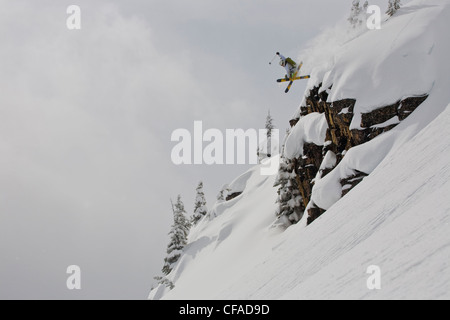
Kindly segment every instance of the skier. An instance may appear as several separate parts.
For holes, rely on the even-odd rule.
[[[280,52],[277,52],[276,55],[278,55],[280,58],[280,65],[284,67],[286,69],[286,73],[287,73],[285,77],[286,79],[290,79],[293,78],[296,71],[296,69],[297,65],[295,61],[288,57],[289,58],[284,57]]]

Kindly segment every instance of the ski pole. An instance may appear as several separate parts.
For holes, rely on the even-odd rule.
[[[271,65],[273,61],[274,61],[277,56],[276,54],[273,59],[269,62],[269,65]]]

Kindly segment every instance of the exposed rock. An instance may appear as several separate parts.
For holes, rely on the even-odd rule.
[[[360,130],[355,129],[351,130],[351,135],[354,146],[362,144],[369,141],[369,135],[370,129],[366,129]]]
[[[226,197],[226,201],[229,201],[237,197],[243,193],[241,192],[236,192],[234,193],[233,193],[229,195]]]
[[[297,124],[300,119],[298,118],[294,118],[296,119],[291,119],[289,122],[291,128],[292,128]]]
[[[400,102],[395,103],[395,104],[380,108],[372,111],[373,112],[367,113],[362,113],[361,116],[361,127],[364,128],[369,128],[375,125],[380,124],[381,124],[396,116],[397,116],[397,111],[399,107],[400,103]]]
[[[320,99],[325,102],[326,100],[327,102],[328,98],[329,95],[326,90],[324,91],[319,92],[319,94],[318,94]],[[328,89],[331,90],[331,87]]]
[[[319,208],[315,206],[314,206],[312,207],[311,207],[307,210],[308,214],[307,223],[309,225],[311,223],[323,214],[326,210]]]
[[[328,96],[328,90],[322,90],[321,84],[311,90],[305,99],[305,105],[300,107],[300,117],[305,116],[314,112],[324,113],[328,124],[328,129],[326,133],[326,140],[324,146],[319,146],[309,143],[304,144],[302,158],[293,159],[298,185],[305,209],[310,201],[315,178],[319,170],[325,154],[330,150],[336,154],[336,167],[343,158],[348,150],[355,146],[363,144],[392,129],[405,119],[422,103],[427,99],[428,95],[407,98],[390,105],[379,108],[368,113],[361,114],[361,129],[350,130],[350,126],[353,119],[356,99],[344,99],[339,101],[327,102]],[[342,197],[350,191],[368,175],[363,172],[356,171],[354,175],[341,181],[342,189]],[[308,225],[326,211],[314,205],[309,205],[308,210]],[[322,170],[321,174],[322,178],[332,171],[335,167]],[[290,124],[292,128],[298,123],[299,119],[291,119]]]
[[[322,146],[318,146],[312,143],[305,143],[303,149],[303,157],[294,160],[295,167],[295,171],[297,175],[298,179],[298,184],[300,192],[302,196],[304,207],[307,206],[311,197],[313,185],[313,181],[316,176],[323,158],[322,150]]]
[[[352,146],[351,133],[349,129],[353,116],[354,107],[357,100],[351,99],[346,99],[330,103],[326,103],[325,112],[330,132],[331,142],[334,144],[335,148],[334,152],[338,155],[342,154],[343,151],[351,148]]]
[[[361,113],[361,128],[369,128],[379,124],[381,124],[397,116],[400,121],[404,120],[419,106],[428,98],[428,94],[416,97],[410,97],[403,100],[399,101],[392,105],[386,106],[375,110],[369,113]]]
[[[405,99],[401,101],[398,110],[398,116],[400,121],[402,121],[405,119],[419,106],[428,98],[428,95],[424,95],[422,96],[416,97],[412,97]]]
[[[319,91],[321,87],[321,84],[319,87],[315,87],[310,91],[309,95],[306,99],[306,106],[304,106],[300,107],[300,115],[303,116],[315,112],[324,113],[326,108],[326,98],[328,95],[325,91],[325,93],[321,92],[319,95]],[[324,100],[321,98],[325,98]]]
[[[366,177],[369,175],[365,173],[360,171],[356,170],[355,174],[347,178],[343,179],[340,181],[342,188],[342,197],[344,196],[357,185]]]

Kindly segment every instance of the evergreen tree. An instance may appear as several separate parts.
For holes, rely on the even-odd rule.
[[[354,0],[352,4],[351,13],[349,19],[348,17],[348,22],[349,20],[351,26],[354,28],[361,26],[363,21],[362,22],[361,15],[363,11],[360,5],[360,0]]]
[[[219,201],[221,202],[226,200],[226,197],[231,190],[228,185],[224,185],[221,190],[217,196],[217,201]]]
[[[285,151],[285,147],[286,141],[291,131],[291,129],[290,128],[286,128],[285,133],[285,137],[283,143],[281,147],[281,156],[283,157]]]
[[[367,11],[369,7],[369,2],[367,1],[366,0],[363,6],[363,11],[366,15],[367,13]]]
[[[153,278],[158,281],[159,284],[164,285],[170,289],[171,290],[175,287],[172,281],[171,281],[164,276],[157,276]],[[151,289],[151,290],[152,291],[154,288]]]
[[[401,5],[401,0],[389,0],[388,7],[387,11],[385,12],[390,16],[392,16],[400,9]]]
[[[364,21],[367,20],[367,11],[369,6],[369,2],[367,0],[361,8],[360,4],[360,0],[354,0],[352,5],[350,17],[348,18],[348,22],[349,20],[351,26],[356,29],[362,26]]]
[[[270,109],[266,118],[265,130],[266,128],[267,132],[267,138],[270,138],[272,135],[272,130],[276,128],[275,127],[273,124],[273,119],[270,113]]]
[[[164,261],[164,265],[162,269],[163,274],[168,275],[172,270],[174,265],[179,259],[181,255],[182,251],[187,243],[187,238],[190,228],[190,224],[186,217],[186,213],[183,202],[181,200],[181,196],[179,195],[175,204],[175,206],[172,202],[172,209],[174,218],[174,222],[171,229],[170,234],[170,241],[167,248],[167,255]]]
[[[302,197],[300,193],[297,177],[295,170],[295,163],[287,159],[283,156],[286,141],[290,133],[290,129],[287,129],[285,138],[282,147],[282,152],[281,154],[279,171],[275,181],[274,187],[279,187],[278,192],[278,197],[276,202],[278,206],[276,213],[277,218],[281,221],[281,224],[287,227],[292,224],[297,223],[302,217],[305,209],[303,205]]]
[[[226,190],[222,189],[217,196],[217,201],[225,201],[224,193],[225,191]]]
[[[269,109],[266,119],[265,127],[266,133],[266,141],[260,141],[260,144],[258,148],[257,155],[260,161],[267,157],[269,158],[273,155],[271,154],[272,150],[272,132],[275,127],[273,123],[273,119],[271,115]]]
[[[206,201],[205,196],[203,190],[203,182],[200,182],[197,187],[196,192],[196,197],[194,207],[194,213],[191,219],[191,221],[192,225],[196,225],[200,219],[204,217],[207,213]]]

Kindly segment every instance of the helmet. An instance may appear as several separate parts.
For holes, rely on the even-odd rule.
[[[285,66],[285,62],[282,60],[280,60],[280,64],[279,62],[280,66],[284,66],[283,67]]]

